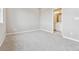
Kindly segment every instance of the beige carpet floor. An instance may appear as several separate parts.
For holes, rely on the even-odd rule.
[[[0,51],[79,51],[79,43],[68,39],[63,38],[61,34],[57,32],[56,32],[52,34],[47,32],[42,31],[38,30],[40,31],[35,31],[31,32],[23,33],[15,35],[11,35],[7,36],[4,42],[0,48]]]

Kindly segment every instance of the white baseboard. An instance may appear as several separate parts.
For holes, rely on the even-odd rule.
[[[17,32],[11,33],[7,33],[7,35],[12,35],[19,34],[27,32],[30,32],[40,30],[50,33],[54,33],[44,29],[36,29],[34,30],[25,31]]]
[[[4,37],[1,38],[0,44],[0,48],[3,43],[6,37],[6,34],[2,36]]]
[[[37,29],[33,30],[23,31],[11,33],[7,33],[7,35],[12,35],[19,34],[27,32],[30,32],[39,30],[41,29]]]
[[[53,32],[43,29],[39,29],[41,30],[52,34]]]
[[[11,35],[20,34],[22,33],[35,31],[40,30],[53,34],[53,32],[43,29],[36,29],[34,30],[24,31],[12,33],[7,33],[7,35]],[[79,40],[78,40],[65,36],[62,34],[63,38],[64,38],[75,41],[79,43]]]
[[[79,43],[79,40],[74,39],[63,35],[63,39],[64,38],[74,41]]]
[[[47,27],[48,29],[47,25],[46,27],[39,27],[38,29],[34,29],[23,31],[10,33],[7,33],[7,35],[11,35],[20,34],[22,33],[35,31],[40,30],[51,33],[53,33],[53,31],[46,30]],[[43,29],[44,28],[46,29]]]
[[[54,31],[50,31],[47,29],[51,27],[44,26],[40,26],[40,30],[47,32],[52,34],[53,32]]]

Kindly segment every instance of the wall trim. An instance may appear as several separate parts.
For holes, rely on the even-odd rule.
[[[29,32],[40,30],[43,31],[53,34],[53,33],[54,32],[43,29],[36,29],[34,30],[24,31],[12,33],[7,33],[7,35],[12,35],[24,33]],[[74,39],[70,37],[68,37],[62,34],[63,38],[64,38],[74,41],[79,43],[79,40]]]
[[[44,31],[49,33],[53,33],[53,32],[43,29],[35,29],[35,30],[23,31],[11,33],[7,33],[7,35],[12,35],[19,34],[27,32],[30,32],[39,30]]]
[[[51,29],[50,31],[46,29],[43,28],[48,28],[52,29],[52,28],[45,26],[40,26],[40,30],[51,33],[53,33],[53,31]],[[51,26],[52,26],[52,25],[51,24]]]
[[[27,32],[30,32],[39,30],[41,29],[34,29],[36,30],[31,30],[23,31],[11,33],[7,33],[7,35],[12,35],[19,34]]]
[[[1,39],[2,39],[0,43],[0,47],[1,47],[6,37],[6,33],[5,35],[3,35]]]
[[[43,29],[39,29],[41,30],[52,34],[53,32]]]
[[[63,38],[64,38],[74,41],[79,43],[79,40],[73,39],[75,38],[68,37],[64,35],[63,34]]]

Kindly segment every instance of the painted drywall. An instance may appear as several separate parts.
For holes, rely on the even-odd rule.
[[[2,7],[0,10],[0,21],[1,19],[0,26],[0,47],[3,42],[5,38],[6,34],[6,29],[5,22],[5,18],[3,20],[3,16],[5,17],[5,14],[3,15],[3,11],[6,12],[5,11]]]
[[[1,14],[1,8],[0,11],[0,23],[2,23]]]
[[[0,23],[0,44],[1,46],[1,42],[3,37],[3,27],[2,29],[3,25],[4,24]]]
[[[63,33],[64,36],[69,37],[75,40],[79,40],[79,8],[64,8],[63,11],[62,25],[62,29]]]
[[[6,23],[7,29],[7,33],[12,33],[24,31],[35,30],[39,28],[39,9],[37,8],[8,8],[7,11],[7,19]]]
[[[5,35],[6,36],[4,24],[0,23],[0,47],[5,39]]]
[[[40,9],[40,29],[42,29],[49,32],[53,32],[53,9],[51,8],[44,8]]]
[[[4,9],[0,8],[0,23],[3,23],[3,17],[2,10]]]

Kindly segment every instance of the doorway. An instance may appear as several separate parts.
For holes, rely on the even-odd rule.
[[[62,8],[55,8],[53,12],[54,12],[53,16],[54,15],[53,17],[54,21],[54,32],[61,32],[61,27],[62,15]]]

